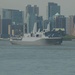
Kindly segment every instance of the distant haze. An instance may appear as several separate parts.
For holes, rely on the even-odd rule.
[[[46,14],[46,10],[48,3],[48,2],[52,2],[59,3],[57,4],[61,6],[61,14],[67,16],[71,15],[75,15],[75,0],[0,0],[0,8],[14,9],[17,9],[25,11],[25,7],[29,4],[33,5],[37,5],[39,8],[40,14],[42,17],[43,15],[45,19],[47,15]]]

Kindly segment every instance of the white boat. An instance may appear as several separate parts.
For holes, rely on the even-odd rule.
[[[44,36],[46,35],[42,32],[34,34],[23,34],[25,35],[21,38],[14,39],[10,38],[10,42],[13,44],[22,45],[44,45],[57,44],[61,44],[62,42],[62,37],[54,37]]]
[[[45,34],[47,32],[47,29],[46,32],[45,31],[42,31],[40,32],[40,30],[38,30],[38,32],[36,31],[36,25],[34,26],[33,31],[32,33],[24,34],[24,36],[22,38],[17,38],[16,39],[15,38],[13,39],[13,38],[10,38],[10,41],[12,44],[17,44],[17,45],[28,45],[29,46],[29,45],[50,45],[50,44],[61,44],[62,43],[62,37],[54,36],[54,34],[51,34],[51,35],[47,36]],[[50,31],[48,30],[48,31]]]

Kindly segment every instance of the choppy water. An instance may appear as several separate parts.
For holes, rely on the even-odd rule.
[[[24,46],[16,45],[12,45],[7,41],[0,41],[0,75],[75,75],[75,41],[66,41],[61,44],[63,45],[59,45],[43,46]]]

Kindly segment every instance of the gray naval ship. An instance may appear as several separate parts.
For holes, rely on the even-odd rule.
[[[40,31],[40,28],[37,32],[36,30],[36,26],[37,26],[35,23],[33,30],[33,32],[31,33],[27,33],[26,35],[26,33],[22,36],[24,37],[19,38],[15,37],[14,38],[12,37],[11,36],[10,41],[12,44],[21,45],[29,45],[27,46],[32,45],[40,45],[38,46],[43,45],[48,45],[55,44],[53,45],[61,44],[63,40],[62,37],[63,36],[61,36],[55,32],[50,32],[49,29],[50,31],[49,26],[49,24],[46,30]]]

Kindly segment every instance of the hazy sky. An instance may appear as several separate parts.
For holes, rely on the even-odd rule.
[[[46,16],[46,7],[48,4],[48,2],[52,2],[59,3],[57,4],[61,6],[61,14],[66,16],[71,15],[75,15],[75,0],[0,0],[0,8],[5,8],[16,9],[25,10],[26,5],[30,4],[33,5],[37,5],[38,6],[40,11],[40,15],[44,16],[45,18]]]

